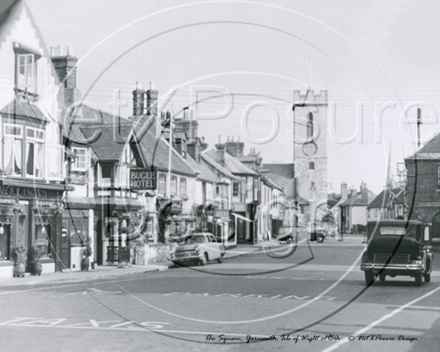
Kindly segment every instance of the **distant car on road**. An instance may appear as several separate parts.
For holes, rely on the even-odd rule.
[[[218,242],[211,233],[194,233],[191,235],[186,237],[176,248],[172,256],[172,262],[178,264],[191,263],[205,265],[208,261],[215,260],[219,263],[223,263],[223,258],[225,254],[225,249],[222,243]]]
[[[429,225],[425,224],[421,221],[409,220],[382,220],[380,221],[370,221],[367,225],[367,237],[368,241],[367,246],[362,256],[361,269],[365,274],[365,282],[368,285],[374,282],[376,276],[379,276],[380,281],[385,281],[386,276],[394,277],[400,275],[413,277],[417,286],[422,285],[422,276],[425,282],[430,282],[433,261],[433,257]]]

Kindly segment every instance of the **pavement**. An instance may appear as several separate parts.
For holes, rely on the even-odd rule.
[[[62,272],[42,273],[41,276],[33,276],[26,272],[25,278],[0,278],[0,287],[5,286],[9,286],[36,285],[46,283],[56,283],[79,282],[100,279],[111,279],[120,278],[126,275],[167,270],[174,265],[171,261],[166,261],[148,265],[136,265],[130,264],[119,267],[115,265],[95,266],[94,269],[86,271],[73,271],[65,270]],[[261,251],[263,246],[272,245],[277,242],[263,242],[254,245],[248,244],[241,244],[236,247],[232,248],[226,250],[225,259],[249,254],[250,253]],[[344,235],[343,240],[335,238],[329,238],[322,244],[316,244],[316,242],[310,242],[311,244],[322,245],[336,245],[340,246],[349,245],[362,245],[363,239],[362,235]],[[304,240],[303,244],[307,244]]]

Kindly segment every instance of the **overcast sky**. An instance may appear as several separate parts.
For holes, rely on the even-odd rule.
[[[362,180],[377,194],[384,186],[390,142],[392,146],[393,172],[396,163],[416,150],[416,124],[407,125],[407,118],[416,119],[416,106],[403,113],[408,104],[421,104],[424,123],[421,130],[422,140],[426,142],[439,128],[437,113],[440,102],[440,72],[438,68],[440,27],[438,23],[439,1],[357,1],[349,0],[319,1],[202,1],[198,2],[153,0],[100,1],[96,0],[27,0],[48,47],[72,44],[79,59],[78,88],[102,109],[111,111],[108,105],[115,89],[120,89],[122,98],[129,106],[120,110],[123,117],[132,113],[131,93],[137,81],[146,89],[152,80],[162,96],[173,86],[178,86],[177,92],[164,108],[177,112],[192,103],[197,91],[199,99],[208,96],[203,90],[216,90],[206,86],[218,86],[221,93],[228,93],[227,97],[207,100],[194,107],[205,117],[199,124],[199,132],[211,145],[217,142],[219,135],[241,137],[246,143],[245,151],[254,146],[261,152],[264,162],[293,162],[292,143],[287,132],[292,129],[292,119],[287,114],[293,90],[306,91],[309,86],[316,92],[327,89],[330,103],[336,105],[336,115],[327,121],[325,129],[336,129],[337,134],[328,135],[328,177],[334,191],[338,191],[342,180],[358,188]],[[244,134],[240,121],[246,115],[248,130]],[[221,114],[232,97],[233,104],[227,114]],[[364,107],[363,119],[357,108],[360,102]],[[249,108],[256,102],[263,102],[264,107]],[[279,124],[274,125],[275,114],[279,114]],[[386,104],[391,107],[381,112]],[[382,129],[378,128],[382,116]]]

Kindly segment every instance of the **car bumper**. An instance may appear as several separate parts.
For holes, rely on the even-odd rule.
[[[395,272],[396,273],[402,273],[406,272],[415,273],[420,273],[424,272],[424,264],[397,264],[387,265],[383,264],[365,263],[361,263],[361,271],[368,271],[377,274],[384,271],[391,273]]]

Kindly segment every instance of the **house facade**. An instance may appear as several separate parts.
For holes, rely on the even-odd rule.
[[[25,2],[7,0],[0,3],[0,66],[2,70],[2,79],[0,83],[0,131],[1,135],[0,158],[0,259],[0,276],[12,277],[16,248],[22,246],[28,250],[27,272],[33,259],[32,248],[36,242],[44,242],[48,247],[48,253],[43,260],[43,271],[50,272],[64,269],[58,254],[62,246],[61,223],[63,208],[62,203],[65,193],[74,189],[65,184],[65,171],[64,152],[58,115],[58,103],[56,97],[58,86],[58,78],[50,57],[30,11]]]

